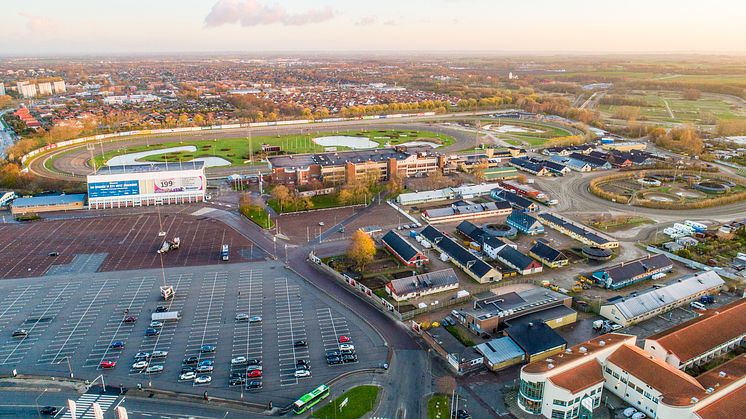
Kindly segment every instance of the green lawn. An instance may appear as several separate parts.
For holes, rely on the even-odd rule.
[[[703,124],[708,121],[703,120],[703,116],[710,115],[719,120],[728,120],[746,117],[746,113],[735,105],[721,99],[721,98],[703,93],[701,98],[695,101],[685,100],[680,92],[666,91],[653,91],[649,92],[638,92],[627,96],[643,99],[647,105],[640,108],[640,118],[650,121]],[[599,111],[612,117],[616,109],[616,105],[599,105]],[[667,101],[675,118],[670,117],[665,105]]]
[[[264,208],[254,207],[245,207],[240,209],[241,213],[253,222],[259,226],[266,229],[273,227],[274,223],[267,212]]]
[[[364,385],[352,388],[325,406],[315,411],[312,415],[313,418],[326,419],[357,419],[362,417],[367,413],[373,410],[379,391],[379,387],[371,385]],[[347,402],[344,407],[340,408],[340,406],[346,398]]]
[[[433,395],[428,401],[428,406],[427,411],[428,419],[446,419],[450,417],[450,401],[448,397],[444,395]]]
[[[327,195],[318,195],[311,198],[314,205],[311,210],[323,209],[328,208],[333,208],[342,206],[337,200],[337,194],[329,194]],[[299,211],[298,207],[285,207],[281,209],[279,204],[276,200],[272,199],[268,201],[268,205],[274,209],[278,213],[283,213]],[[365,202],[359,202],[360,205]]]
[[[353,131],[320,133],[316,134],[253,137],[251,141],[251,148],[248,138],[232,138],[210,139],[209,132],[201,135],[202,139],[190,139],[182,141],[174,141],[150,146],[142,145],[121,148],[93,157],[98,167],[115,156],[131,153],[164,149],[173,147],[190,146],[197,147],[195,152],[186,151],[148,156],[142,159],[143,161],[162,162],[188,161],[198,157],[220,157],[229,161],[234,165],[243,165],[250,157],[250,148],[256,160],[262,144],[267,144],[279,146],[287,153],[295,154],[299,153],[322,152],[326,148],[312,142],[313,138],[332,135],[358,136],[367,137],[382,147],[387,144],[394,145],[420,139],[424,139],[447,146],[454,143],[454,138],[434,132],[411,130],[375,130],[373,131]],[[340,151],[350,149],[346,147],[336,147]]]

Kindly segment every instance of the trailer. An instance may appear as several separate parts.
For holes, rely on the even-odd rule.
[[[168,311],[166,312],[160,312],[152,313],[151,318],[152,321],[172,321],[179,320],[181,317],[179,311]]]
[[[172,240],[167,240],[163,242],[162,246],[158,249],[157,254],[163,254],[169,252],[169,251],[179,249],[180,245],[180,237],[176,237]]]
[[[161,297],[162,296],[164,300],[168,300],[174,297],[174,290],[172,286],[160,286]]]

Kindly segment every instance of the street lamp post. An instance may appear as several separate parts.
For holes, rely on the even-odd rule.
[[[37,412],[39,419],[41,419],[41,414],[38,401],[39,401],[39,398],[44,395],[44,393],[49,389],[45,388],[42,393],[38,394],[40,395],[36,397],[35,402]]]

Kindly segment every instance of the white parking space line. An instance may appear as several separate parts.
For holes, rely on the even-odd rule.
[[[216,352],[203,353],[200,348],[205,345],[215,346],[217,352],[220,335],[220,330],[222,323],[223,302],[225,297],[228,275],[223,272],[206,273],[202,282],[202,286],[195,310],[189,337],[186,346],[185,357],[196,356],[199,362],[206,360],[214,361]],[[194,382],[193,386],[203,386]]]
[[[101,283],[97,283],[91,284],[91,288],[81,299],[78,306],[70,314],[70,316],[64,325],[41,356],[38,363],[59,363],[72,354],[86,335],[90,327],[95,321],[100,310],[108,299],[111,293],[111,287],[107,287],[111,280],[106,280]],[[89,301],[86,306],[85,301]]]
[[[251,317],[263,315],[263,290],[262,271],[251,269],[247,271],[240,271],[237,290],[238,294],[236,305],[236,313],[244,313]],[[263,344],[262,335],[263,331],[262,322],[235,321],[234,336],[232,348],[232,358],[242,356],[248,359],[258,359],[261,363]],[[247,370],[247,365],[231,365],[230,372],[244,375]],[[229,386],[238,390],[241,386]],[[262,366],[265,375],[264,367]]]
[[[307,340],[300,289],[298,285],[290,284],[287,277],[275,282],[275,298],[278,336],[277,343],[279,356],[280,382],[281,386],[295,385],[299,383],[298,379],[294,375],[296,370],[297,360],[309,361],[308,346],[297,347],[293,344],[299,340]],[[281,345],[289,349],[279,349]]]
[[[39,337],[49,326],[53,318],[59,314],[66,302],[70,299],[81,284],[80,282],[75,282],[53,287],[51,293],[42,298],[21,327],[29,332],[25,338],[9,338],[6,342],[0,349],[0,364],[15,364],[20,362],[25,356],[33,344],[38,341]]]
[[[42,284],[35,284],[17,288],[7,294],[0,304],[0,308],[2,311],[0,313],[0,331],[4,329],[10,322],[13,317],[20,312],[23,307],[36,296],[36,293],[42,288]]]
[[[122,349],[112,349],[111,346],[115,341],[121,341],[126,344],[127,340],[135,326],[135,323],[125,323],[124,319],[129,316],[139,317],[145,302],[145,297],[152,288],[155,281],[155,277],[142,277],[137,284],[136,288],[128,287],[120,298],[109,319],[104,329],[83,365],[85,367],[96,367],[100,370],[100,363],[106,360],[117,362],[122,352]]]

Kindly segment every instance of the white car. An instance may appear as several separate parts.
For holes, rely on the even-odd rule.
[[[162,358],[167,357],[168,353],[168,351],[159,351],[161,350],[152,352],[151,357],[154,358]]]
[[[152,321],[149,325],[149,327],[154,328],[159,328],[163,327],[163,322],[157,321]]]
[[[154,365],[147,367],[145,371],[147,373],[159,373],[163,371],[164,367],[161,365]]]
[[[214,368],[212,365],[201,365],[196,368],[196,372],[201,373],[205,373],[212,372]]]
[[[261,316],[252,316],[248,319],[250,323],[255,323],[263,321]]]
[[[263,369],[262,365],[252,364],[254,365],[251,365],[247,366],[247,371],[251,371],[256,370],[262,371]]]
[[[635,408],[629,407],[623,411],[623,415],[626,417],[632,417],[637,411]]]
[[[247,362],[247,358],[243,356],[238,356],[240,357],[236,357],[231,360],[231,365],[241,365],[246,363]]]
[[[647,417],[648,416],[644,413],[642,412],[638,412],[632,415],[632,419],[646,419]]]
[[[235,320],[240,321],[244,321],[249,320],[249,315],[245,313],[238,313],[235,318]]]
[[[194,380],[197,376],[195,372],[191,371],[189,372],[187,372],[180,375],[179,378],[180,381],[190,381]]]
[[[325,226],[325,223],[322,221],[317,224],[320,226]]]
[[[140,370],[145,368],[148,366],[148,362],[146,361],[138,361],[132,365],[132,368],[135,369]]]
[[[195,378],[194,381],[195,384],[206,384],[210,383],[212,379],[211,376],[205,375],[200,375]]]
[[[296,370],[294,374],[295,379],[296,378],[300,378],[309,377],[311,376],[311,372],[310,371],[305,369],[300,369],[302,370]]]
[[[340,343],[339,348],[341,351],[354,351],[355,349],[354,345],[348,344],[341,344]]]

